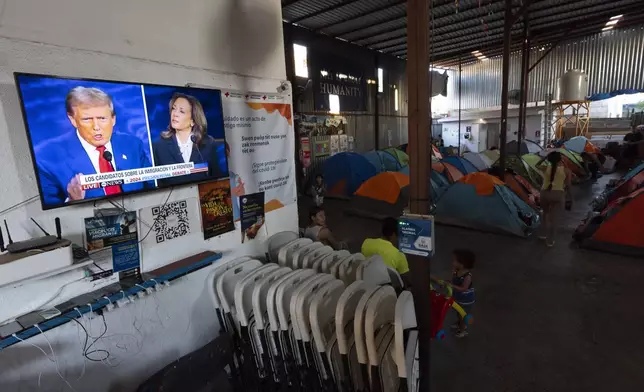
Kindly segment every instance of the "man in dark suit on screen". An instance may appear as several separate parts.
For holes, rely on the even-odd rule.
[[[76,132],[66,134],[40,144],[36,151],[38,171],[45,206],[55,206],[68,202],[135,191],[154,187],[154,181],[110,186],[101,189],[81,190],[80,176],[149,167],[151,164],[142,142],[139,138],[124,134],[113,133],[113,128],[116,122],[116,115],[111,97],[100,89],[81,87],[75,87],[67,93],[66,102],[67,115]]]

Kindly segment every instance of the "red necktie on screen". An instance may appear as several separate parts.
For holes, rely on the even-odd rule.
[[[104,154],[106,150],[106,146],[100,146],[96,148],[99,153],[99,168],[101,173],[105,173],[114,172],[114,169],[112,163],[106,159],[105,160]],[[110,195],[121,193],[121,187],[118,185],[111,185],[113,186],[108,186],[104,188],[105,194]]]

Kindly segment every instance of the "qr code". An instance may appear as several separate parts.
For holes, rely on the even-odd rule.
[[[190,234],[190,223],[187,206],[187,200],[168,203],[164,206],[152,207],[152,215],[154,218],[153,230],[155,231],[156,242],[159,243],[170,240]]]

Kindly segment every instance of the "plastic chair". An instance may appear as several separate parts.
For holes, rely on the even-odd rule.
[[[313,267],[317,270],[323,273],[330,273],[331,266],[340,260],[351,255],[347,250],[340,250],[328,255],[323,259],[319,261],[319,266],[317,269],[317,262]]]
[[[281,266],[286,266],[292,268],[292,264],[289,263],[292,258],[294,252],[300,248],[307,245],[312,243],[313,241],[307,238],[301,238],[291,242],[280,249],[278,253],[278,264]]]
[[[322,256],[329,254],[333,252],[333,248],[329,246],[322,246],[308,253],[301,258],[301,268],[305,269],[309,268],[313,268],[313,262]]]
[[[267,260],[274,263],[278,263],[279,252],[281,248],[294,241],[299,239],[299,234],[291,231],[286,231],[277,233],[270,237],[267,241]]]
[[[242,263],[251,259],[249,256],[243,256],[218,265],[211,271],[206,280],[207,287],[207,291],[213,304],[220,327],[221,330],[226,331],[228,326],[224,318],[225,313],[222,308],[216,288],[216,282],[219,276],[228,270]]]
[[[391,283],[385,263],[380,255],[373,255],[359,265],[357,271],[357,280],[363,280],[375,285],[382,285]]]
[[[413,295],[408,291],[403,291],[398,298],[396,303],[394,329],[395,327],[395,335],[394,356],[396,364],[401,388],[404,392],[417,390],[419,380],[417,356],[418,346],[418,338],[417,323],[414,305]]]
[[[339,361],[332,361],[335,370],[336,380],[339,389],[343,391],[354,391],[354,386],[353,378],[359,375],[360,370],[354,348],[353,353],[354,355],[350,357],[351,348],[354,346],[354,321],[358,304],[360,300],[368,290],[376,288],[363,281],[356,281],[348,286],[344,291],[338,300],[335,312],[335,321],[336,341],[332,343],[332,347],[328,350],[333,356],[337,350]]]
[[[352,257],[345,258],[338,266],[338,275],[340,279],[348,285],[352,283],[357,280],[357,271],[360,265],[365,259],[361,252],[356,254],[352,255]]]
[[[313,251],[324,246],[321,242],[314,242],[304,246],[294,251],[292,256],[290,265],[294,269],[299,269],[303,268],[302,265],[303,258],[308,254]]]
[[[335,340],[336,335],[335,326],[335,315],[338,301],[345,288],[345,284],[339,280],[332,280],[323,285],[313,296],[311,303],[309,316],[310,320],[310,332],[302,328],[302,339],[306,344],[310,341],[312,336],[316,352],[314,356],[320,377],[323,385],[327,385],[327,389],[333,389],[334,373],[331,363],[333,363],[330,350],[328,352],[329,342]]]
[[[270,347],[269,342],[271,342],[270,331],[268,327],[267,300],[271,286],[281,278],[288,275],[292,270],[286,267],[279,267],[255,283],[252,295],[252,303],[254,322],[250,324],[251,336],[255,336],[257,351],[259,358],[259,365],[260,371],[265,374],[271,369],[276,369],[275,362],[272,366],[266,365],[275,358],[270,352]]]
[[[355,373],[353,381],[355,389],[362,391],[369,387],[370,383],[369,372],[369,366],[368,355],[365,338],[365,313],[368,300],[369,300],[380,287],[375,287],[368,288],[357,303],[354,319],[354,345],[352,349],[355,353],[359,367],[359,371]],[[350,351],[350,357],[352,354]]]
[[[239,330],[235,315],[236,310],[234,304],[234,296],[236,284],[247,275],[256,269],[262,267],[262,262],[252,259],[243,262],[237,265],[233,268],[227,270],[216,279],[216,288],[218,297],[221,303],[221,307],[225,315],[225,319],[229,326],[228,331],[232,331],[239,337]]]
[[[397,368],[392,356],[395,330],[393,327],[397,297],[394,289],[390,286],[381,286],[367,302],[365,313],[365,339],[367,350],[369,363],[372,392],[394,391],[398,389]]]
[[[403,291],[405,287],[404,283],[400,275],[394,268],[387,266],[386,266],[392,287],[394,287],[394,288],[398,294],[399,293]]]

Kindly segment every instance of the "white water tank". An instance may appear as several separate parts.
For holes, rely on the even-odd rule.
[[[588,95],[588,75],[583,70],[577,69],[570,69],[562,76],[558,80],[556,99],[558,101],[571,101],[573,102],[584,101]]]

